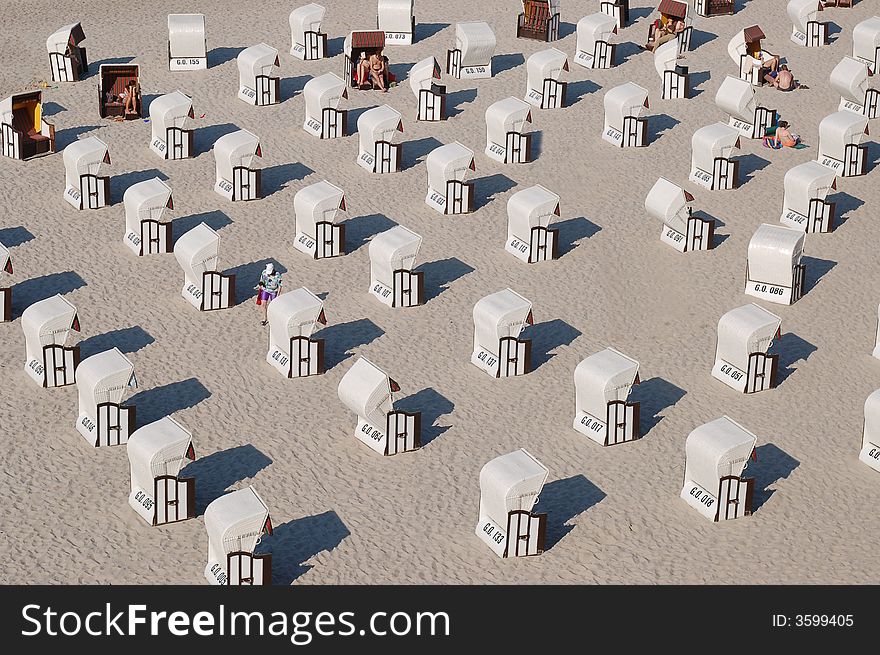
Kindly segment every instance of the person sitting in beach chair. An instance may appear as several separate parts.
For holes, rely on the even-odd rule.
[[[361,58],[358,65],[357,76],[358,84],[360,89],[380,89],[384,92],[387,92],[390,81],[389,77],[388,62],[388,58],[382,54],[382,50],[380,49],[370,54],[368,58],[365,52],[361,52]]]
[[[646,49],[652,52],[659,46],[677,37],[685,28],[684,20],[678,19],[670,20],[664,23],[658,19],[655,24],[651,36],[645,46]]]

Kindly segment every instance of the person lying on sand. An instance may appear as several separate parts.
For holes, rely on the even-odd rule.
[[[792,133],[789,129],[790,125],[787,121],[779,121],[777,126],[773,135],[765,136],[763,142],[764,147],[775,149],[779,149],[785,147],[790,147],[794,148],[801,144],[800,136]]]

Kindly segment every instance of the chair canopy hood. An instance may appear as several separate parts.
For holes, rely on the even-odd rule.
[[[515,97],[509,97],[495,102],[487,108],[485,116],[489,141],[501,144],[506,143],[506,133],[511,132],[523,133],[525,123],[531,123],[531,105]]]
[[[639,362],[610,347],[591,355],[580,362],[575,370],[574,376],[577,410],[598,418],[604,422],[606,417],[607,404],[612,401],[626,401],[632,386],[638,382]]]
[[[378,25],[379,29],[389,32],[399,32],[408,33],[412,31],[412,23],[414,12],[414,0],[378,0]]]
[[[353,365],[342,378],[337,389],[338,395],[344,405],[371,424],[384,430],[388,412],[393,411],[392,388],[392,382],[388,375],[378,367],[364,357],[359,357]]]
[[[152,136],[165,141],[167,135],[166,130],[173,127],[183,129],[187,118],[194,118],[192,99],[181,91],[176,91],[158,97],[151,102],[149,108]]]
[[[756,231],[749,242],[748,255],[749,279],[785,287],[792,287],[793,266],[799,263],[803,255],[804,244],[806,235],[803,231],[772,224],[762,224]]]
[[[805,216],[809,215],[810,199],[820,199],[824,200],[831,189],[836,189],[836,176],[835,172],[815,161],[810,161],[793,167],[786,172],[784,179],[784,206]]]
[[[107,144],[96,137],[90,136],[73,142],[64,148],[62,155],[65,169],[65,176],[67,185],[80,189],[80,175],[98,175],[102,165],[111,163]]]
[[[520,510],[531,512],[549,475],[549,470],[524,448],[496,457],[483,466],[480,472],[480,515],[487,517],[506,530],[509,512]]]
[[[266,313],[273,339],[283,336],[283,340],[279,339],[279,345],[286,346],[291,338],[298,337],[310,338],[315,328],[316,323],[327,324],[324,315],[324,302],[305,287],[278,295],[269,305]]]
[[[253,552],[263,534],[272,534],[272,527],[268,507],[253,487],[249,486],[226,494],[212,501],[205,510],[204,519],[209,542],[208,559],[226,565],[226,554],[237,552]]]
[[[730,476],[740,477],[755,448],[757,437],[738,423],[725,416],[693,429],[686,439],[686,467],[685,478],[694,482],[713,494],[717,493],[721,477]]]
[[[371,240],[368,248],[371,265],[371,271],[372,277],[389,287],[393,287],[393,273],[397,270],[411,271],[422,242],[422,237],[403,226],[398,225],[376,236]]]
[[[447,181],[454,180],[463,182],[469,171],[475,170],[475,164],[474,151],[457,141],[437,147],[426,156],[426,165],[428,173],[428,187],[439,190],[445,193]]]
[[[336,218],[340,210],[346,210],[345,198],[343,190],[327,181],[323,180],[300,189],[294,196],[294,210],[298,229],[315,239],[317,238],[316,223],[323,222],[336,223]]]
[[[76,307],[59,294],[34,303],[24,310],[21,317],[22,328],[26,343],[26,352],[28,359],[42,358],[42,347],[49,345],[68,346],[71,331],[80,331],[79,322]]]
[[[643,110],[648,107],[648,90],[630,81],[609,90],[603,98],[606,119],[609,125],[623,132],[624,117],[639,117]]]
[[[790,19],[798,30],[805,33],[807,30],[807,22],[818,21],[818,13],[823,10],[823,6],[819,0],[789,0],[787,7],[787,13]]]
[[[171,58],[184,57],[201,58],[206,56],[205,27],[205,16],[201,14],[168,14],[169,50]]]
[[[516,292],[508,288],[483,297],[475,305],[473,309],[473,316],[475,328],[475,349],[480,346],[489,352],[494,353],[498,350],[500,339],[504,337],[518,338],[525,326],[533,323],[531,302]]]
[[[756,92],[751,83],[738,77],[728,75],[722,83],[715,96],[715,102],[717,106],[732,117],[752,124],[755,120],[755,112],[757,108]]]
[[[80,411],[92,415],[97,405],[101,403],[111,403],[120,404],[127,388],[137,388],[133,364],[117,347],[88,357],[80,362],[75,371],[75,378],[80,404]]]
[[[767,353],[774,338],[780,337],[781,318],[755,304],[748,304],[726,312],[719,320],[717,331],[717,348],[716,357],[744,371],[748,371],[749,355],[753,353]]]
[[[142,490],[152,493],[155,478],[162,476],[177,477],[184,466],[195,458],[191,432],[169,415],[159,420],[143,426],[130,435],[127,445],[127,452],[130,464],[132,492]]]
[[[47,39],[46,45],[49,53],[55,53],[66,54],[68,45],[72,38],[74,45],[79,45],[85,38],[81,23],[77,22],[60,28],[51,34]]]
[[[215,142],[213,148],[217,180],[233,180],[233,168],[238,167],[251,168],[254,157],[263,157],[259,137],[247,130],[238,130],[219,137]]]
[[[244,49],[238,54],[237,61],[241,83],[251,88],[256,87],[256,76],[271,76],[275,67],[279,66],[278,50],[264,43],[261,43]]]
[[[180,236],[174,246],[174,254],[186,276],[191,282],[200,281],[203,273],[216,271],[219,259],[219,247],[220,237],[214,230],[204,223],[200,224]]]
[[[311,3],[294,9],[289,16],[289,22],[293,43],[305,44],[305,32],[320,32],[322,22],[324,18],[326,10],[323,6],[315,3]]]
[[[441,69],[435,57],[431,56],[424,59],[414,64],[409,73],[409,81],[410,87],[414,95],[418,98],[421,90],[430,90],[434,80],[441,80]]]
[[[870,71],[868,65],[863,61],[849,57],[844,57],[832,71],[829,80],[830,86],[842,96],[845,100],[860,104],[864,103],[869,84]]]
[[[514,193],[507,201],[508,227],[508,234],[517,237],[526,242],[530,241],[531,229],[535,227],[547,227],[554,216],[559,216],[560,210],[560,196],[540,185],[534,185]]]
[[[693,164],[704,171],[712,171],[715,158],[731,158],[733,148],[740,148],[740,134],[738,130],[723,123],[715,123],[698,129],[692,136],[692,156]]]
[[[665,224],[681,233],[686,234],[690,205],[693,200],[693,196],[681,187],[660,176],[649,192],[645,200],[645,209],[649,215],[660,220]]]
[[[610,42],[613,36],[617,34],[617,20],[614,16],[601,12],[596,12],[585,16],[579,20],[576,27],[577,39],[577,49],[592,54],[596,43],[600,41],[605,42]]]
[[[480,21],[457,22],[455,30],[455,48],[461,51],[461,63],[462,67],[489,65],[496,48],[496,37],[488,23]]]
[[[868,134],[868,120],[865,116],[844,110],[826,116],[819,124],[819,144],[821,153],[842,161],[846,156],[846,146],[852,144],[856,145],[860,143],[864,135]]]
[[[360,149],[364,152],[373,153],[375,142],[384,141],[394,144],[395,134],[403,132],[402,115],[396,110],[387,105],[382,105],[366,111],[359,116],[357,123]]]
[[[311,79],[303,87],[303,94],[305,101],[307,114],[321,120],[324,108],[337,109],[342,98],[348,97],[345,81],[333,72],[329,72]]]
[[[853,42],[853,56],[875,65],[877,48],[880,47],[880,16],[874,16],[861,22],[854,26],[852,34]]]

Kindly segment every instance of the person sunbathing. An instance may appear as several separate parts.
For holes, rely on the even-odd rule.
[[[779,121],[776,127],[774,134],[770,136],[765,136],[763,140],[763,145],[768,148],[779,149],[785,147],[797,147],[801,142],[800,136],[792,133],[789,129],[790,125],[787,121]]]
[[[371,55],[368,59],[363,52],[358,67],[358,80],[361,88],[367,87],[373,89],[378,88],[387,93],[386,78],[388,71],[387,62],[387,58],[383,57],[381,49]]]
[[[775,88],[782,91],[790,91],[796,88],[809,88],[804,85],[800,84],[794,79],[793,75],[787,65],[780,65],[775,76],[772,76],[768,82]]]
[[[659,23],[655,29],[651,38],[645,46],[646,49],[653,52],[657,47],[670,40],[677,37],[685,28],[684,22],[678,19],[673,21],[669,21],[665,24]]]

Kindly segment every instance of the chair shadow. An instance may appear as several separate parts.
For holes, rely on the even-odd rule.
[[[806,362],[811,354],[817,350],[817,347],[794,333],[785,333],[774,345],[774,350],[779,353],[779,360],[778,379],[777,386],[781,384],[793,373],[798,369],[793,365],[801,361]]]
[[[316,171],[299,162],[281,164],[263,169],[262,174],[262,178],[263,198],[267,198],[287,187],[292,182],[300,181]]]
[[[0,228],[0,241],[5,247],[10,248],[16,247],[35,239],[34,235],[22,225],[16,227]]]
[[[717,249],[719,246],[730,238],[730,234],[720,234],[717,229],[726,227],[726,223],[722,220],[709,214],[703,210],[693,210],[692,215],[699,218],[704,219],[714,220],[715,233],[712,245],[712,249]]]
[[[591,238],[603,228],[584,217],[578,217],[554,223],[550,226],[559,230],[559,246],[558,253],[560,258],[575,249],[581,244],[578,242],[584,239]]]
[[[196,378],[189,378],[142,391],[132,396],[129,403],[137,406],[137,415],[138,423],[142,426],[178,412],[194,407],[212,396],[211,392]]]
[[[388,63],[388,70],[396,79],[398,87],[402,87],[407,80],[408,75],[411,69],[415,64],[417,62],[405,63],[400,62],[398,63]],[[382,93],[377,89],[372,89],[378,93]]]
[[[422,415],[421,428],[421,446],[425,447],[435,439],[447,431],[452,426],[442,426],[436,425],[440,417],[452,413],[455,405],[433,388],[425,388],[416,393],[394,402],[395,409],[410,412],[420,411]]]
[[[66,271],[29,279],[16,284],[14,288],[14,305],[22,310],[13,312],[14,316],[19,316],[24,309],[33,304],[58,294],[65,295],[88,284],[78,273],[71,271]]]
[[[749,461],[743,477],[755,477],[755,487],[752,510],[754,512],[764,505],[777,490],[769,488],[780,481],[788,478],[796,468],[800,465],[799,461],[772,443],[767,443],[756,448],[757,461]]]
[[[101,65],[120,65],[127,64],[134,60],[135,56],[125,56],[121,57],[117,57],[107,58],[92,62],[89,62],[88,72],[80,80],[85,80],[97,76]]]
[[[180,237],[191,229],[202,223],[204,223],[214,230],[218,231],[233,222],[224,212],[217,210],[207,212],[174,219],[172,222],[172,240],[175,244]]]
[[[369,319],[364,318],[344,323],[328,326],[313,334],[313,338],[325,340],[325,370],[329,371],[337,365],[354,356],[350,351],[357,347],[367,345],[385,334],[383,330]]]
[[[194,143],[194,149],[197,156],[210,152],[213,148],[214,143],[221,137],[239,130],[240,129],[237,125],[230,123],[217,124],[201,127],[195,130],[193,135]]]
[[[349,135],[356,134],[358,130],[357,129],[358,120],[362,114],[379,106],[377,105],[364,107],[352,108],[348,110],[348,125]]]
[[[564,22],[560,21],[558,27],[558,38],[559,40],[563,39],[572,34],[576,33],[576,24],[572,23]]]
[[[704,92],[704,90],[697,88],[711,79],[711,72],[707,70],[708,71],[697,71],[690,74],[690,82],[691,88],[690,99],[695,98]]]
[[[424,272],[425,287],[424,289],[426,302],[435,298],[448,288],[448,285],[470,273],[474,272],[474,268],[455,257],[426,263],[418,266],[418,270]]]
[[[286,78],[282,78],[279,83],[280,102],[284,102],[293,98],[302,91],[305,85],[313,76],[307,75],[302,75]]]
[[[499,173],[491,175],[474,180],[474,207],[475,211],[488,204],[490,200],[496,196],[507,192],[516,187],[517,183],[506,175]]]
[[[532,153],[531,161],[533,162],[540,158],[543,148],[543,138],[544,136],[542,131],[531,131],[532,139]]]
[[[665,134],[676,126],[681,123],[681,121],[662,112],[661,114],[651,115],[648,121],[648,128],[649,134],[648,141],[649,145],[657,141]]]
[[[163,94],[149,94],[143,93],[141,99],[141,115],[143,120],[149,119],[150,115],[150,106],[153,100],[160,97]]]
[[[835,229],[847,222],[851,218],[850,214],[854,212],[865,204],[864,201],[849,194],[844,192],[838,192],[827,198],[827,200],[836,204],[835,211]],[[0,238],[1,243],[3,238]]]
[[[414,42],[419,42],[430,38],[451,25],[448,23],[417,23],[415,29]]]
[[[530,327],[528,331],[532,342],[532,370],[536,370],[555,356],[551,351],[561,347],[569,345],[583,333],[561,319],[553,319]]]
[[[690,51],[692,52],[698,48],[717,39],[719,35],[694,28],[692,29],[690,44]]]
[[[84,126],[76,126],[56,131],[56,151],[60,152],[67,146],[77,140],[81,135],[100,128],[102,126],[96,125],[86,125]]]
[[[239,265],[225,272],[226,275],[234,275],[236,279],[235,289],[236,291],[236,306],[244,303],[256,297],[257,291],[253,288],[257,285],[261,274],[265,268],[266,264],[271,262],[274,266],[276,271],[283,274],[288,272],[286,268],[276,260],[271,258],[266,258],[261,260]]]
[[[328,511],[321,514],[303,517],[275,526],[272,535],[262,537],[256,553],[272,553],[272,585],[290,585],[313,567],[306,562],[320,553],[335,549],[351,534],[336,512]]]
[[[829,45],[833,45],[838,39],[842,29],[838,24],[833,21],[827,21],[827,34]]]
[[[82,359],[115,347],[124,353],[134,353],[155,342],[154,338],[140,326],[132,326],[89,337],[79,343]]]
[[[804,294],[808,293],[819,284],[826,275],[837,265],[837,261],[816,258],[805,255],[802,259],[802,263],[806,265],[804,288]]]
[[[629,41],[617,43],[617,46],[615,56],[615,67],[619,67],[628,62],[631,57],[635,56],[644,51],[644,49],[639,44]]]
[[[47,118],[58,114],[68,109],[58,103],[49,101],[42,104],[41,111],[41,117]]]
[[[114,176],[112,179],[114,195],[118,194],[117,202],[122,202],[124,194],[127,189],[135,184],[156,178],[167,182],[169,178],[165,173],[155,168],[145,170],[133,171]]]
[[[207,62],[209,68],[221,65],[229,61],[236,59],[241,52],[246,48],[243,47],[216,47],[207,52]]]
[[[343,52],[345,37],[341,36],[328,39],[326,51],[329,58],[331,58],[339,54],[343,54]]]
[[[643,7],[641,8],[631,8],[629,11],[629,24],[623,27],[627,27],[631,26],[640,19],[651,15],[655,9],[654,7]]]
[[[478,93],[476,88],[472,89],[464,89],[447,94],[447,114],[448,118],[452,118],[458,115],[464,111],[461,107],[461,105],[473,103],[477,97]]]
[[[423,138],[405,142],[402,148],[402,170],[407,170],[415,166],[433,150],[443,145],[439,140],[434,137],[423,137]]]
[[[628,401],[640,403],[640,413],[639,420],[641,436],[647,435],[665,416],[662,412],[672,407],[686,395],[686,391],[660,377],[653,377],[633,387]]]
[[[865,144],[867,149],[866,157],[868,162],[867,170],[870,174],[874,167],[880,164],[880,143],[873,141],[869,141]]]
[[[212,501],[224,495],[231,486],[238,482],[253,478],[259,472],[274,462],[250,443],[222,451],[218,451],[197,459],[189,464],[179,473],[179,477],[196,477],[196,515],[201,516]]]
[[[566,106],[571,106],[577,103],[585,96],[597,92],[603,88],[591,80],[580,80],[568,84],[566,94]]]
[[[539,501],[534,510],[535,513],[547,513],[547,526],[545,538],[545,551],[550,549],[559,543],[576,526],[568,525],[570,521],[600,502],[607,496],[604,492],[584,476],[579,474],[563,479],[557,480],[545,485],[541,491]]]
[[[736,157],[740,163],[739,169],[741,181],[740,187],[746,184],[753,178],[755,173],[759,172],[770,165],[770,161],[751,153],[747,153]]]
[[[395,227],[397,224],[392,221],[382,214],[372,214],[354,217],[345,221],[346,253],[350,254],[358,250],[374,236]]]
[[[494,55],[492,62],[494,76],[506,71],[511,70],[525,63],[525,59],[522,53],[510,53],[512,54],[498,55]]]

